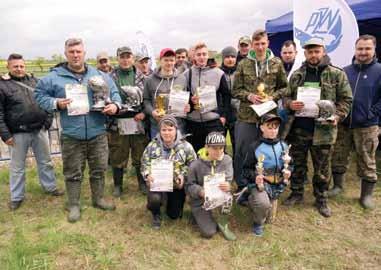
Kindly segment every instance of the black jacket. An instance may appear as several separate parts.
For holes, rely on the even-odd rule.
[[[52,120],[52,116],[40,108],[33,96],[33,91],[16,83],[18,81],[31,87],[34,89],[37,83],[37,79],[32,76],[28,75],[22,78],[13,77],[8,74],[0,77],[0,136],[4,142],[11,138],[13,133],[30,132],[40,129],[44,127],[47,129],[51,126]]]

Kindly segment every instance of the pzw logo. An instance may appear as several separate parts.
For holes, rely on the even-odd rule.
[[[329,8],[321,8],[316,11],[312,13],[306,26],[304,31],[299,29],[295,27],[294,32],[295,37],[300,41],[301,47],[311,38],[319,38],[323,40],[326,47],[327,52],[329,53],[333,51],[337,48],[341,41],[342,37],[342,20],[339,9],[335,10],[335,11]]]

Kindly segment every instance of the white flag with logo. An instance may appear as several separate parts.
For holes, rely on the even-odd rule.
[[[299,68],[304,59],[303,46],[309,39],[313,37],[322,39],[326,47],[326,51],[330,58],[333,65],[343,67],[350,64],[354,53],[354,48],[355,42],[359,35],[357,21],[352,11],[345,0],[321,0],[317,1],[313,0],[293,0],[293,18],[294,40],[297,45],[298,52],[295,63],[294,68]]]

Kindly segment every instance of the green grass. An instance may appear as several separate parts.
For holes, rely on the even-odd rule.
[[[321,217],[312,206],[313,201],[310,184],[306,190],[306,205],[293,208],[280,206],[277,219],[274,224],[265,226],[265,234],[263,238],[254,238],[251,232],[251,214],[248,209],[234,206],[231,221],[232,230],[237,234],[238,240],[234,243],[225,241],[219,233],[210,240],[201,239],[198,230],[187,221],[191,210],[186,206],[183,220],[174,221],[164,218],[161,231],[153,231],[150,226],[151,217],[145,206],[145,198],[137,192],[137,184],[134,177],[128,177],[127,191],[122,199],[115,200],[117,207],[116,212],[105,212],[91,207],[88,179],[84,179],[82,197],[82,220],[75,224],[69,224],[66,220],[67,213],[64,209],[65,197],[55,198],[46,196],[39,186],[35,169],[30,167],[27,171],[26,199],[22,207],[15,212],[10,212],[7,207],[9,195],[8,186],[8,170],[4,168],[0,170],[0,221],[0,269],[177,269],[380,269],[381,261],[381,229],[380,185],[378,184],[375,196],[378,208],[373,211],[364,211],[358,204],[359,183],[354,173],[355,164],[353,162],[347,180],[345,194],[329,202],[334,214],[329,220]],[[59,185],[63,189],[62,166],[57,164],[56,169]],[[107,177],[107,196],[111,194],[112,179],[109,171]]]

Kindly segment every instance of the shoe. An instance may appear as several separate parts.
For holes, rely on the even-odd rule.
[[[330,208],[328,207],[327,202],[326,200],[322,201],[317,201],[315,202],[315,206],[320,214],[324,217],[329,218],[327,217],[331,217],[332,213]]]
[[[140,171],[140,166],[136,166],[135,169],[136,175],[138,182],[138,186],[140,191],[143,195],[147,195],[148,191],[146,183],[143,176],[142,175]]]
[[[302,204],[304,200],[303,195],[294,193],[291,193],[289,197],[283,202],[283,205],[288,206],[293,206],[298,204]]]
[[[115,198],[118,198],[122,196],[123,190],[123,179],[124,169],[122,168],[112,168],[114,184],[114,188],[113,195]]]
[[[18,209],[21,205],[23,201],[21,200],[19,201],[10,201],[9,204],[9,209],[12,211],[14,211]]]
[[[252,230],[255,236],[260,237],[262,237],[264,232],[264,227],[263,225],[254,223]]]
[[[118,198],[120,198],[122,195],[122,187],[120,186],[115,186],[114,188],[113,195],[112,193],[113,197]]]
[[[58,196],[56,197],[60,196],[62,196],[66,193],[64,191],[60,190],[57,188],[55,190],[46,192],[48,195],[53,196]]]
[[[332,177],[333,177],[333,181],[334,185],[332,189],[328,191],[328,197],[334,197],[338,195],[343,192],[343,186],[344,178],[344,174],[338,174],[334,173]]]
[[[370,182],[363,179],[361,182],[361,188],[360,205],[365,209],[374,209],[375,207],[374,203],[372,199],[373,189],[374,191],[375,184],[374,182]]]
[[[97,199],[93,204],[93,207],[98,208],[102,210],[108,211],[112,211],[116,209],[116,207],[112,202],[108,202],[103,198],[99,198],[101,199]]]
[[[160,229],[161,225],[161,216],[159,214],[155,214],[154,216],[153,214],[152,227],[152,228],[157,230]]]

